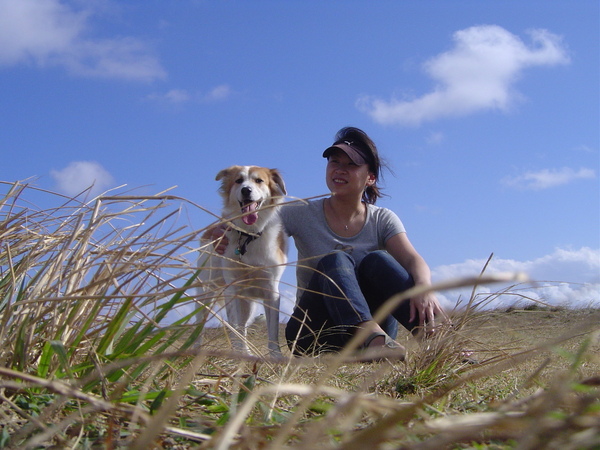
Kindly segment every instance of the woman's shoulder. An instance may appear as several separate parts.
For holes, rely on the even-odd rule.
[[[322,207],[324,199],[320,198],[315,200],[296,199],[287,201],[281,205],[280,209],[283,210],[289,209],[290,210],[296,210],[296,211],[304,209],[313,209],[317,208]]]
[[[396,216],[397,214],[389,208],[372,204],[367,204],[367,207],[369,211],[372,215],[379,216]]]
[[[401,229],[404,229],[402,222],[398,215],[392,210],[386,207],[369,204],[368,207],[370,216],[372,217],[375,222],[382,226],[386,225],[393,224]]]
[[[323,208],[323,199],[307,200],[298,199],[282,204],[279,210],[280,215],[284,221],[289,220],[295,220],[300,217],[307,215],[314,217],[314,214],[318,214]]]

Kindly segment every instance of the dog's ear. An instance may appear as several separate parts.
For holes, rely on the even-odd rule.
[[[239,166],[232,166],[222,170],[216,175],[215,180],[217,181],[221,181],[221,186],[220,184],[219,192],[223,197],[227,198],[231,185],[231,178],[235,172],[239,169]]]
[[[279,169],[270,169],[271,178],[272,180],[278,188],[282,195],[287,195],[287,193],[285,185],[283,178],[278,170]]]
[[[235,169],[236,166],[231,166],[231,167],[224,169],[219,172],[218,173],[215,178],[216,181],[218,181],[228,176],[231,171]]]

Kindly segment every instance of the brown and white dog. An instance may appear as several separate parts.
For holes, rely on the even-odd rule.
[[[228,244],[224,254],[220,255],[215,252],[210,238],[203,237],[199,262],[201,286],[198,297],[201,303],[207,306],[220,298],[224,300],[229,324],[232,328],[232,342],[235,350],[249,353],[246,337],[246,330],[255,309],[255,299],[263,300],[268,336],[268,348],[272,356],[280,356],[279,339],[279,284],[287,258],[287,242],[278,214],[278,210],[287,193],[283,179],[278,170],[254,166],[232,166],[219,172],[215,179],[222,182],[219,190],[224,202],[222,217],[227,228],[225,232]],[[208,307],[204,307],[197,315],[198,322],[206,321]]]

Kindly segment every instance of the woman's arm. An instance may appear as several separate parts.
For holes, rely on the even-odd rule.
[[[213,242],[215,252],[222,255],[225,251],[228,244],[228,240],[225,234],[227,229],[225,224],[221,223],[207,228],[201,236],[201,242]]]
[[[409,273],[412,277],[416,286],[427,286],[431,285],[431,273],[429,267],[423,258],[416,250],[405,233],[400,233],[390,237],[386,243],[386,249]],[[435,317],[440,316],[445,319],[448,319],[446,315],[433,292],[411,298],[410,313],[410,322],[416,319],[418,313],[419,325],[423,326],[427,323],[430,327],[435,327]]]

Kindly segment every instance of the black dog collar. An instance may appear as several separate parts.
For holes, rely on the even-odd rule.
[[[262,234],[262,232],[255,234],[250,234],[243,232],[239,232],[240,236],[238,240],[238,245],[235,251],[235,255],[243,256],[247,252],[247,248],[248,244],[254,240],[259,238]],[[242,239],[245,238],[245,240]]]

